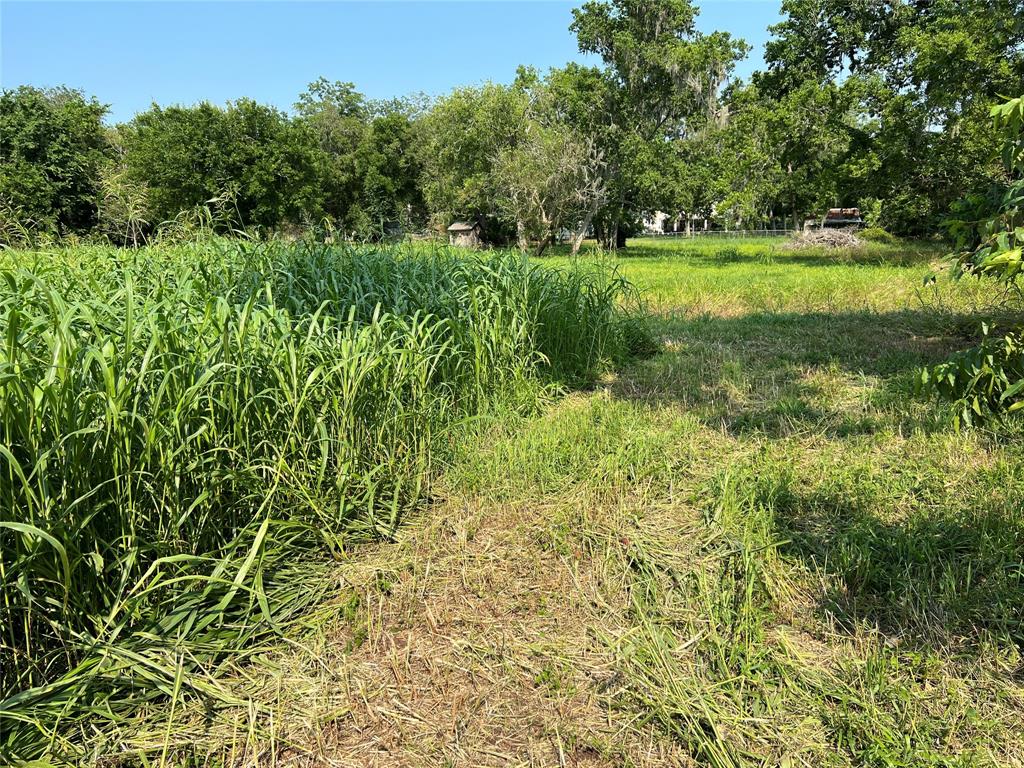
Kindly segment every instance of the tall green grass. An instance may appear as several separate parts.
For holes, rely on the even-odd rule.
[[[420,502],[452,429],[468,418],[494,410],[530,408],[550,385],[589,383],[609,364],[651,344],[642,324],[623,310],[630,286],[614,274],[598,269],[539,267],[513,255],[467,256],[445,250],[419,251],[213,241],[198,245],[126,251],[100,248],[0,253],[0,724],[0,757],[80,756],[105,728],[137,707],[186,691],[216,699],[225,695],[216,684],[218,664],[238,662],[327,590],[325,559],[297,554],[338,551],[353,537],[388,535],[405,512]]]

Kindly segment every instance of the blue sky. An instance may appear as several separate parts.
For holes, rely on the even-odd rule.
[[[440,94],[455,86],[488,80],[510,82],[519,63],[544,69],[581,59],[570,31],[571,9],[581,2],[560,0],[449,2],[414,1],[340,2],[61,2],[0,0],[0,85],[5,88],[26,84],[45,86],[64,84],[79,88],[110,105],[109,121],[125,121],[154,101],[165,104],[210,100],[218,104],[244,95],[288,110],[307,83],[319,77],[354,82],[359,90],[375,99],[417,92]],[[698,25],[704,30],[723,29],[747,40],[755,48],[737,72],[745,76],[760,65],[768,25],[778,21],[779,0],[703,0]]]

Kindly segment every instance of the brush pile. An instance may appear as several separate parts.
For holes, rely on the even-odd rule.
[[[790,249],[819,248],[849,249],[861,247],[865,243],[858,237],[852,229],[817,229],[796,234],[786,247]]]

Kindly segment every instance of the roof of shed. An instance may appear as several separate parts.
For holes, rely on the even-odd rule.
[[[478,226],[476,223],[458,221],[453,223],[448,227],[448,231],[470,231],[474,229]]]
[[[860,217],[861,213],[859,208],[830,208],[826,214],[826,218],[833,219],[858,218]]]

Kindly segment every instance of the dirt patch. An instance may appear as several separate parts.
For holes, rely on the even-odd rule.
[[[608,604],[601,565],[581,550],[561,552],[549,534],[552,511],[509,507],[484,511],[464,506],[447,510],[445,522],[416,534],[404,545],[416,553],[410,565],[386,591],[367,589],[365,610],[373,625],[364,643],[345,660],[345,687],[352,692],[349,714],[327,734],[333,752],[363,766],[537,766],[690,765],[688,759],[673,746],[609,707],[607,690],[615,678],[614,659],[598,636],[612,628],[621,606]]]

